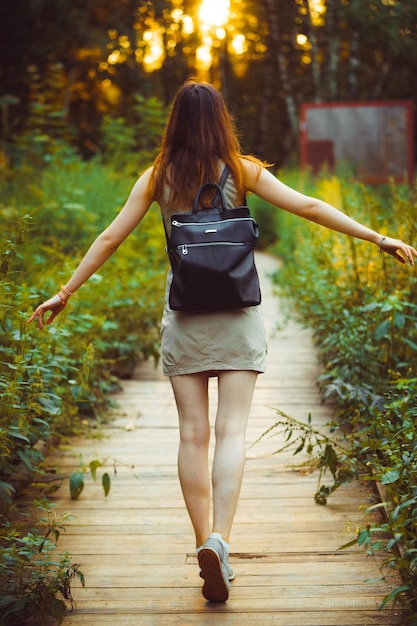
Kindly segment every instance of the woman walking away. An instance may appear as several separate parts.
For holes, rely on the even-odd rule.
[[[195,533],[198,560],[204,582],[202,591],[206,600],[222,603],[228,599],[231,581],[236,576],[228,561],[230,535],[238,501],[244,467],[246,426],[257,376],[265,370],[266,344],[261,305],[228,310],[193,312],[171,310],[168,298],[172,275],[171,269],[167,277],[165,304],[161,327],[161,349],[164,374],[170,377],[178,411],[180,439],[178,458],[178,471],[185,502]],[[220,93],[210,84],[187,81],[179,90],[174,100],[159,154],[150,168],[142,174],[134,185],[124,207],[114,220],[94,241],[72,276],[58,293],[37,307],[27,322],[37,319],[41,329],[47,311],[52,312],[45,323],[50,324],[64,308],[70,296],[100,268],[141,221],[153,200],[160,204],[168,237],[171,229],[170,216],[175,213],[190,212],[197,189],[205,182],[218,182],[226,164],[230,172],[223,189],[227,204],[231,208],[243,204],[246,192],[253,192],[269,203],[325,227],[372,243],[401,262],[413,265],[417,252],[415,248],[399,240],[369,229],[323,201],[299,193],[276,179],[257,158],[242,154],[230,116]],[[211,471],[213,518],[210,524],[210,475],[208,457],[210,430],[208,404],[208,382],[211,375],[218,378],[218,403],[215,421],[215,450]],[[201,202],[207,207],[212,199],[208,192]]]

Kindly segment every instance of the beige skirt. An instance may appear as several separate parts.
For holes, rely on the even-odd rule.
[[[172,277],[170,269],[168,274],[165,298],[165,304],[161,327],[161,349],[163,373],[168,376],[180,375],[207,371],[213,373],[222,370],[252,370],[260,373],[264,372],[267,350],[265,326],[261,306],[212,312],[190,312],[174,311],[169,308],[168,299],[169,289]]]

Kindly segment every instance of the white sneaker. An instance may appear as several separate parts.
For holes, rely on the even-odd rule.
[[[208,539],[202,547],[198,548],[196,552],[201,570],[200,575],[205,580],[202,591],[203,595],[207,600],[215,602],[225,602],[228,598],[230,587],[230,581],[235,578],[235,572],[228,562],[229,552],[229,546],[218,533],[212,533]]]

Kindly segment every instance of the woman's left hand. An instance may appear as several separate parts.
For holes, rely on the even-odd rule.
[[[66,305],[58,294],[57,294],[40,305],[34,311],[27,321],[27,323],[31,323],[34,319],[38,318],[38,323],[39,329],[42,329],[44,324],[43,319],[44,314],[48,311],[52,311],[52,313],[46,321],[46,324],[50,324],[65,307]]]
[[[404,264],[408,261],[413,267],[415,263],[414,257],[417,257],[417,250],[413,247],[409,245],[398,239],[394,239],[389,237],[384,237],[379,244],[379,251],[388,253],[394,257],[399,261]]]

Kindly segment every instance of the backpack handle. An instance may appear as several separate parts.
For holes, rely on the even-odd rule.
[[[226,202],[224,194],[222,187],[216,183],[211,182],[207,182],[200,186],[195,196],[193,204],[192,213],[198,212],[198,208],[200,196],[203,190],[209,187],[214,187],[217,191],[216,196],[216,200],[219,196],[221,205],[223,211],[227,210]],[[209,208],[214,208],[213,206]]]

